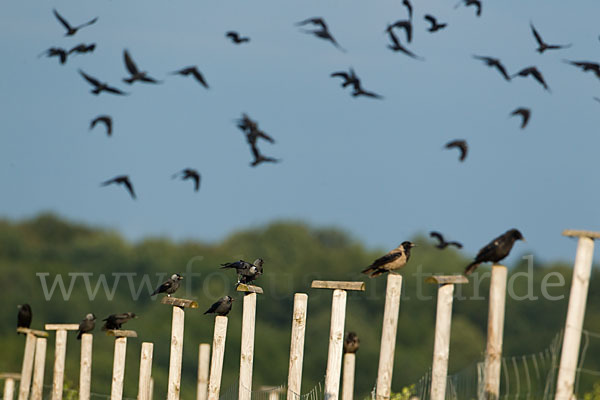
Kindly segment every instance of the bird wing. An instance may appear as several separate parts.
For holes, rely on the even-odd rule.
[[[530,26],[533,34],[538,44],[538,45],[542,46],[545,44],[537,31],[532,23],[530,23]]]
[[[540,84],[542,84],[545,89],[548,90],[548,86],[545,81],[540,71],[535,68],[531,70],[530,73]]]
[[[494,63],[494,64],[498,71],[503,75],[506,80],[510,80],[511,79],[508,73],[505,68],[500,62],[501,61],[498,61]]]
[[[76,27],[75,29],[80,29],[86,26],[88,26],[94,24],[98,19],[98,17],[95,18],[87,22]]]
[[[165,292],[168,288],[172,287],[173,283],[170,279],[162,284],[153,292],[151,296],[153,296],[157,294]]]
[[[69,29],[69,31],[73,29],[67,21],[54,9],[53,8],[53,12],[55,16],[68,31]]]
[[[454,246],[460,249],[464,246],[459,242],[455,241],[450,241],[452,242],[447,242],[447,245],[450,246]]]
[[[129,179],[127,178],[126,178],[122,180],[122,182],[125,186],[133,199],[136,199],[136,196],[132,185]]]
[[[375,269],[382,266],[387,264],[399,258],[404,256],[404,252],[400,251],[395,251],[387,254],[375,260],[365,271],[369,270],[370,269]]]
[[[350,78],[349,74],[345,72],[341,71],[339,72],[335,72],[331,74],[330,73],[330,77],[340,77],[346,80],[349,80]]]
[[[409,0],[403,0],[403,2],[402,4],[407,8],[409,16],[409,19],[412,19],[413,10],[412,5]]]
[[[220,304],[220,301],[217,301],[209,307],[210,308],[203,313],[205,314],[214,313]]]
[[[94,86],[99,87],[97,86],[101,86],[101,83],[95,78],[87,74],[81,70],[79,70],[79,72],[84,78],[87,81]]]
[[[428,14],[424,16],[424,19],[431,23],[432,27],[436,25],[437,25],[437,20],[432,16]]]
[[[124,49],[124,60],[127,70],[131,73],[129,74],[135,75],[139,73],[138,69],[136,65],[132,59],[128,51]]]
[[[118,178],[114,178],[107,180],[101,183],[101,186],[106,186],[111,184],[116,183]]]
[[[193,69],[191,72],[193,75],[197,80],[199,82],[206,88],[208,89],[209,87],[203,76],[197,68],[193,68]]]
[[[238,33],[233,31],[230,31],[226,33],[226,37],[228,37],[234,40],[234,41],[239,40],[239,35]]]
[[[198,191],[200,187],[200,182],[201,178],[199,174],[196,174],[192,176],[194,180],[195,187],[195,191]]]
[[[107,85],[104,89],[105,91],[116,94],[121,95],[125,95],[126,93],[116,88],[108,86]]]
[[[430,232],[430,237],[433,237],[439,240],[439,245],[441,245],[445,243],[445,241],[441,233],[435,231],[431,231],[433,232]]]
[[[461,153],[460,157],[460,161],[464,161],[466,157],[468,150],[467,144],[463,141],[458,140],[456,141],[452,141],[446,144],[445,148],[453,148],[455,147],[459,149]]]

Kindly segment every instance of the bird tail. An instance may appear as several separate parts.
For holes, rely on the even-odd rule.
[[[369,267],[362,271],[361,272],[365,274],[370,274],[370,276],[368,277],[373,278],[379,276],[388,271],[384,270],[382,270],[375,267]]]
[[[82,332],[83,331],[79,331],[77,336],[77,340],[81,340]]]
[[[464,275],[469,275],[478,267],[479,263],[477,262],[473,262],[469,264],[465,269]]]
[[[221,265],[220,269],[224,269],[235,268],[231,263],[224,263],[226,264],[221,264]]]
[[[158,294],[158,289],[157,289],[149,296],[152,297]]]

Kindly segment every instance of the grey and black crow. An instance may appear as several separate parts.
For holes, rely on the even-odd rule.
[[[104,319],[105,322],[102,328],[103,331],[110,330],[117,330],[121,329],[122,324],[123,324],[134,318],[137,318],[136,314],[131,312],[119,314],[113,314]]]
[[[344,354],[345,353],[356,353],[358,350],[360,346],[360,340],[358,336],[355,332],[348,332],[344,340],[343,347]]]
[[[150,295],[151,297],[161,293],[166,293],[168,297],[169,297],[178,290],[180,286],[180,281],[184,278],[180,274],[174,273],[169,279],[163,283]]]
[[[96,316],[92,313],[88,313],[85,317],[81,322],[79,326],[79,330],[78,333],[77,338],[79,341],[84,333],[88,333],[94,330],[95,326]]]
[[[465,268],[465,275],[471,274],[477,267],[480,263],[489,262],[496,263],[508,256],[516,240],[524,240],[524,238],[519,230],[515,229],[511,229],[496,238],[480,250],[474,261]]]
[[[236,269],[238,276],[238,281],[236,285],[243,284],[248,284],[256,279],[263,274],[263,266],[264,262],[262,258],[257,258],[252,264],[243,260],[241,260],[234,262],[221,264],[221,269]]]
[[[399,269],[405,266],[410,257],[410,252],[411,248],[415,247],[415,244],[409,241],[405,241],[396,248],[392,250],[385,255],[377,259],[368,267],[361,272],[365,274],[370,274],[370,278],[376,277],[385,273]]]
[[[204,312],[204,314],[208,314],[215,313],[221,316],[226,316],[230,311],[232,307],[233,298],[229,296],[225,296],[219,300],[211,305],[209,309]]]

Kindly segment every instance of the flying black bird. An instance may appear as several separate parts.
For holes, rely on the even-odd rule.
[[[90,92],[97,95],[104,91],[119,95],[125,95],[126,93],[118,89],[114,88],[110,86],[106,83],[101,82],[95,78],[87,74],[80,69],[79,72],[85,80],[89,83],[94,87]]]
[[[221,269],[228,269],[232,268],[236,269],[238,276],[238,281],[236,285],[243,284],[247,284],[258,278],[259,276],[263,274],[263,266],[264,262],[262,258],[257,258],[252,264],[243,260],[241,260],[234,262],[221,264]]]
[[[391,24],[386,27],[386,31],[389,33],[392,29],[396,28],[400,28],[405,30],[406,35],[408,44],[412,42],[412,34],[413,30],[412,23],[410,20],[399,20]]]
[[[413,53],[409,50],[402,46],[396,35],[394,33],[392,29],[389,29],[388,32],[389,37],[392,42],[392,44],[388,44],[388,48],[389,48],[394,51],[400,51],[409,56],[416,59],[421,60],[425,60],[421,57],[420,57]]]
[[[528,108],[521,107],[516,109],[510,114],[511,116],[520,115],[522,118],[521,129],[524,129],[527,125],[530,118],[531,112],[532,111]]]
[[[238,44],[239,44],[251,41],[249,37],[241,37],[238,32],[232,31],[228,31],[225,36],[229,38],[230,38],[233,43]]]
[[[323,18],[317,17],[313,17],[296,23],[296,26],[303,26],[309,24],[315,25],[319,27],[319,29],[313,30],[303,30],[304,33],[312,34],[319,38],[329,41],[336,47],[342,51],[346,52],[339,44],[330,32],[328,27],[326,23]]]
[[[160,82],[148,76],[146,71],[139,71],[135,63],[129,54],[128,50],[124,50],[124,60],[126,68],[131,75],[130,77],[122,79],[125,83],[131,84],[136,81],[140,81],[148,83],[153,83],[155,84]]]
[[[188,168],[187,168],[173,175],[172,178],[174,179],[180,175],[182,180],[192,179],[194,182],[194,191],[198,191],[200,187],[201,176],[196,170]]]
[[[24,304],[22,305],[18,305],[17,328],[30,328],[32,319],[32,310],[29,304]]]
[[[196,66],[190,66],[171,73],[172,74],[176,74],[184,76],[192,75],[195,79],[207,89],[209,89],[209,86],[206,81],[203,75],[198,69]]]
[[[168,297],[169,297],[178,290],[180,286],[180,281],[184,278],[178,273],[172,275],[169,279],[162,284],[150,295],[151,297],[161,293],[166,293]]]
[[[378,99],[383,99],[383,96],[373,92],[365,90],[361,87],[360,83],[354,87],[354,91],[352,92],[352,96],[354,97],[363,96]]]
[[[64,49],[56,47],[51,47],[40,54],[39,57],[40,57],[45,54],[48,58],[57,56],[59,59],[60,64],[65,64],[67,60],[68,52]]]
[[[120,184],[124,185],[133,199],[137,199],[132,185],[128,176],[126,175],[121,175],[101,183],[101,186],[106,186],[110,184]]]
[[[476,16],[479,17],[481,16],[482,6],[482,5],[480,0],[462,0],[454,7],[456,8],[462,3],[464,3],[465,7],[472,6],[476,7]]]
[[[106,132],[108,136],[111,136],[112,132],[112,119],[110,116],[106,115],[100,115],[91,121],[89,130],[90,129],[91,130],[95,127],[97,123],[101,122],[105,124],[106,128]]]
[[[79,330],[78,333],[77,338],[79,341],[84,333],[88,333],[94,330],[95,326],[96,316],[92,313],[88,313],[85,317],[81,322],[79,326]]]
[[[412,20],[413,10],[412,5],[409,0],[403,0],[402,4],[406,7],[408,12],[409,18],[410,19]]]
[[[405,241],[396,248],[392,250],[385,255],[377,259],[368,267],[361,272],[365,274],[370,274],[370,278],[376,277],[385,273],[399,269],[405,266],[410,257],[410,249],[416,246],[415,244],[409,241]]]
[[[232,307],[232,303],[235,299],[229,296],[225,296],[219,300],[211,305],[209,309],[204,312],[204,314],[208,314],[215,313],[221,316],[226,316],[230,312]]]
[[[255,143],[251,143],[251,151],[253,155],[254,159],[251,163],[250,166],[255,167],[264,162],[278,163],[280,160],[272,157],[266,156],[263,155],[258,148]]]
[[[344,340],[343,347],[344,354],[345,353],[356,353],[358,350],[360,346],[360,340],[356,333],[354,332],[348,332]]]
[[[474,261],[467,266],[465,270],[465,275],[471,274],[477,267],[480,263],[489,262],[496,263],[508,256],[516,240],[524,240],[524,238],[519,230],[515,229],[511,229],[496,238],[480,250]]]
[[[512,76],[513,78],[517,76],[526,77],[530,75],[543,86],[545,90],[550,90],[543,77],[541,73],[536,67],[532,66],[523,69],[517,73]]]
[[[576,66],[580,68],[585,72],[591,71],[595,74],[598,79],[600,79],[600,64],[598,63],[586,61],[576,61],[562,60],[566,63]]]
[[[347,72],[341,71],[330,74],[330,77],[340,77],[344,79],[344,82],[342,82],[341,86],[344,87],[351,85],[355,87],[360,84],[360,81],[354,71],[353,68],[350,68],[349,72]]]
[[[538,44],[538,48],[535,50],[541,54],[545,51],[548,50],[557,49],[561,49],[571,47],[571,44],[565,45],[552,45],[546,44],[543,40],[541,36],[537,31],[534,26],[533,23],[529,23],[533,34]]]
[[[259,138],[261,138],[273,144],[275,141],[274,139],[263,131],[258,128],[258,123],[250,118],[247,114],[243,113],[241,118],[237,120],[237,124],[238,128],[246,134],[246,138],[249,144],[252,146],[256,143]]]
[[[424,16],[424,19],[428,21],[431,25],[428,29],[428,32],[435,32],[444,28],[447,26],[447,23],[438,23],[436,18],[433,16],[429,14],[428,14]]]
[[[68,52],[68,54],[75,53],[83,54],[85,53],[92,52],[95,50],[96,44],[94,43],[87,45],[83,43],[81,43],[71,48]]]
[[[503,76],[507,81],[510,81],[511,79],[507,72],[505,68],[502,64],[499,59],[490,57],[474,55],[473,58],[484,61],[487,66],[493,67],[497,69]]]
[[[445,148],[449,149],[454,148],[458,148],[460,152],[460,155],[459,160],[462,162],[466,159],[468,151],[468,146],[466,141],[464,140],[453,140],[455,141],[448,142],[445,146]]]
[[[444,249],[449,246],[454,246],[458,248],[462,248],[464,246],[460,243],[455,241],[446,241],[441,233],[435,231],[431,231],[433,232],[430,232],[430,236],[435,238],[440,242],[435,246],[439,249]]]
[[[134,318],[137,318],[136,314],[131,312],[120,314],[113,314],[104,319],[105,322],[102,328],[103,331],[110,330],[117,330],[121,329],[122,324],[123,324]]]
[[[64,26],[67,31],[68,32],[64,35],[66,36],[70,36],[75,35],[78,30],[82,28],[92,24],[96,22],[98,18],[97,17],[81,25],[74,27],[72,27],[54,8],[53,12],[55,16],[59,21]]]

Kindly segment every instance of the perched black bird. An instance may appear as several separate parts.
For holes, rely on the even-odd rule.
[[[519,230],[515,229],[511,229],[498,237],[481,249],[473,262],[468,265],[465,270],[465,275],[471,274],[477,267],[480,263],[489,262],[496,263],[508,256],[516,240],[524,240],[524,238]]]
[[[409,17],[410,21],[411,19],[412,21],[413,9],[412,5],[409,0],[403,0],[402,4],[406,7],[408,12]]]
[[[94,330],[95,326],[96,316],[92,313],[88,313],[85,317],[81,322],[79,326],[79,330],[78,333],[77,338],[79,341],[84,333],[88,333]]]
[[[32,319],[32,310],[29,304],[24,304],[22,305],[18,305],[17,328],[30,328]]]
[[[65,49],[57,47],[51,47],[43,52],[37,57],[40,57],[45,54],[48,58],[53,57],[58,57],[61,65],[66,63],[67,59],[68,53]]]
[[[586,61],[576,61],[562,60],[566,63],[576,66],[580,68],[585,72],[591,71],[595,74],[598,79],[600,79],[600,64],[598,63]]]
[[[96,95],[100,94],[103,91],[119,95],[125,95],[126,93],[120,90],[110,86],[106,83],[101,82],[97,79],[87,74],[81,70],[78,71],[86,81],[91,84],[95,88],[90,92]]]
[[[243,284],[248,284],[256,279],[263,274],[263,266],[264,262],[262,258],[257,258],[252,264],[243,260],[241,260],[234,262],[221,264],[221,269],[236,269],[238,276],[238,281],[236,285]]]
[[[348,332],[345,338],[343,345],[343,349],[344,353],[356,353],[358,350],[360,346],[360,340],[356,333],[354,332]]]
[[[255,167],[264,162],[278,163],[280,160],[275,158],[263,155],[260,151],[255,143],[251,143],[251,151],[253,155],[254,159],[251,163],[250,166]]]
[[[448,142],[445,146],[445,148],[449,149],[454,148],[458,148],[460,152],[460,156],[459,160],[462,162],[466,159],[468,151],[468,146],[466,141],[464,140],[453,140],[455,141]]]
[[[105,322],[102,328],[103,331],[110,330],[117,330],[121,329],[122,324],[123,324],[134,318],[137,318],[136,314],[131,312],[120,314],[113,314],[104,319]]]
[[[521,107],[516,109],[509,115],[513,116],[520,115],[522,118],[521,129],[524,129],[527,125],[530,118],[531,112],[532,111],[528,108]]]
[[[387,272],[393,271],[404,267],[409,260],[410,256],[410,249],[416,246],[415,244],[409,241],[405,241],[396,248],[392,250],[385,255],[377,259],[368,267],[361,272],[365,274],[370,274],[370,278],[374,278]]]
[[[482,5],[480,0],[462,0],[454,7],[457,8],[462,2],[466,7],[470,6],[474,6],[476,9],[476,16],[479,17],[481,16],[482,6]]]
[[[388,44],[388,48],[395,52],[399,51],[413,58],[420,60],[424,60],[423,58],[418,56],[409,50],[402,46],[396,35],[394,33],[392,29],[387,30],[387,31],[392,44]]]
[[[355,87],[358,85],[360,85],[360,81],[354,71],[353,68],[350,68],[349,72],[340,71],[330,74],[330,77],[340,77],[344,79],[344,82],[342,82],[341,86],[344,87],[351,85]]]
[[[548,50],[557,49],[561,49],[571,47],[571,44],[565,45],[552,45],[546,44],[543,40],[541,36],[537,31],[534,26],[533,23],[529,23],[533,34],[538,44],[538,48],[535,50],[541,54],[545,51]]]
[[[216,302],[212,304],[210,308],[203,313],[205,314],[215,313],[221,316],[226,316],[230,311],[232,307],[233,298],[229,296],[225,296]]]
[[[94,43],[87,45],[83,43],[81,43],[71,48],[68,52],[68,54],[75,53],[83,54],[85,53],[92,52],[95,50],[96,44]]]
[[[336,47],[342,51],[346,52],[339,44],[330,32],[328,27],[326,23],[323,18],[319,17],[313,17],[296,23],[296,26],[303,26],[309,24],[311,24],[319,27],[319,29],[313,30],[303,30],[304,33],[312,34],[319,38],[329,41]]]
[[[161,293],[166,293],[168,297],[169,297],[178,290],[180,286],[180,281],[184,278],[178,273],[172,275],[169,279],[162,284],[150,295],[151,297]]]
[[[128,176],[126,175],[121,175],[101,183],[101,186],[106,186],[112,184],[120,184],[124,185],[133,199],[137,199],[132,185]]]
[[[192,179],[194,182],[194,191],[198,191],[200,187],[201,176],[196,170],[188,168],[187,168],[173,175],[172,178],[174,179],[180,176],[182,180]]]
[[[241,37],[238,32],[233,31],[229,31],[224,35],[229,38],[230,38],[233,43],[238,44],[239,44],[251,41],[249,37]]]
[[[438,23],[436,18],[433,16],[429,14],[428,14],[424,16],[424,19],[428,21],[431,25],[428,29],[429,30],[427,31],[432,33],[442,29],[446,27],[448,23]]]
[[[75,35],[78,30],[82,28],[92,24],[96,22],[98,18],[97,17],[81,25],[74,27],[72,27],[54,8],[53,12],[55,16],[59,21],[64,26],[67,31],[65,35],[66,36],[70,36]]]
[[[545,90],[550,90],[543,77],[541,73],[536,67],[532,66],[523,69],[517,73],[512,76],[513,78],[517,76],[526,77],[530,75],[543,86]]]
[[[407,40],[408,44],[412,42],[412,35],[413,29],[411,20],[399,20],[391,24],[386,27],[386,31],[389,33],[392,29],[396,28],[400,28],[405,30]]]
[[[430,237],[436,238],[439,242],[436,246],[437,248],[442,250],[449,246],[454,246],[458,248],[462,248],[464,246],[460,243],[455,241],[446,241],[441,233],[435,231],[431,231],[433,232],[430,232]]]
[[[91,130],[95,127],[97,123],[101,122],[105,124],[106,128],[106,132],[108,136],[112,136],[112,119],[110,116],[106,115],[100,115],[91,121],[89,130],[90,129]]]
[[[124,60],[126,68],[131,75],[130,77],[122,79],[125,83],[131,84],[136,81],[140,81],[148,83],[153,83],[155,84],[160,82],[153,78],[149,77],[146,71],[140,71],[128,52],[128,50],[124,50]]]
[[[503,76],[507,81],[510,81],[511,79],[507,72],[505,68],[502,64],[499,59],[490,57],[474,55],[473,58],[484,61],[486,64],[488,66],[496,68]]]
[[[184,76],[192,75],[197,81],[207,89],[209,89],[209,86],[206,81],[203,75],[198,69],[196,66],[190,66],[171,73],[172,75],[176,74]]]

